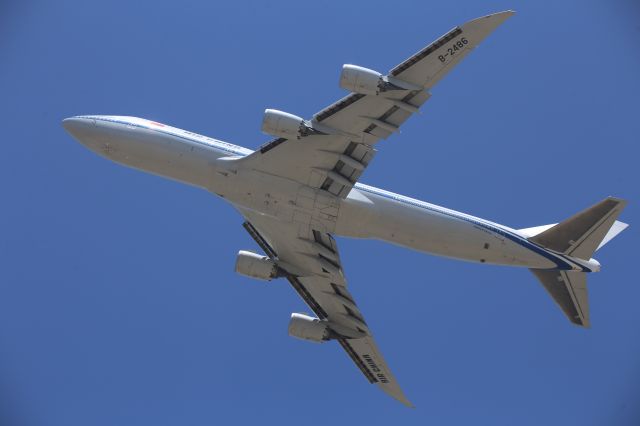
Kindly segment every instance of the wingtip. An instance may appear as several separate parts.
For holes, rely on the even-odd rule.
[[[403,404],[405,407],[414,409],[415,407],[416,409],[415,405],[413,405],[411,401],[409,401],[403,394],[401,397],[393,396],[396,400]]]
[[[510,10],[500,11],[488,16],[498,15],[502,15],[508,17],[512,16],[517,13],[516,12],[515,10],[508,9]]]
[[[411,401],[408,400],[404,394],[402,394],[398,396],[393,396],[393,397],[405,406],[409,408],[415,408]]]
[[[487,15],[486,18],[497,18],[503,21],[507,19],[516,14],[517,13],[513,10],[507,10],[499,12]]]
[[[402,391],[397,385],[390,387],[386,386],[381,383],[377,383],[380,389],[387,394],[405,406],[409,408],[416,408],[407,398]]]
[[[512,10],[507,10],[505,11],[497,12],[476,18],[466,23],[462,27],[464,30],[465,26],[467,30],[471,30],[475,27],[480,30],[486,32],[487,34],[492,31],[503,23],[508,19],[516,13]]]

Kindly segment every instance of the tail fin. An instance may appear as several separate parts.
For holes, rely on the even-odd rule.
[[[573,324],[585,327],[590,327],[588,296],[586,281],[586,273],[577,271],[565,271],[551,270],[531,269],[547,291]]]
[[[608,197],[602,201],[554,226],[528,239],[529,240],[548,249],[581,259],[589,260],[595,251],[602,246],[620,232],[628,225],[615,221],[626,204],[626,201],[615,197]]]

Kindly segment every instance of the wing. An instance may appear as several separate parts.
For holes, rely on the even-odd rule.
[[[318,318],[328,322],[332,334],[369,381],[376,384],[385,392],[407,406],[412,406],[403,393],[376,345],[369,328],[353,297],[347,288],[336,242],[331,235],[314,229],[308,224],[285,223],[274,218],[256,213],[250,210],[239,208],[246,220],[244,227],[270,258],[274,260],[282,270],[286,271],[286,277],[292,286]]]
[[[345,198],[375,154],[374,144],[399,130],[400,126],[430,98],[429,90],[452,69],[487,36],[511,15],[513,11],[506,11],[475,19],[453,29],[391,70],[384,78],[389,89],[381,92],[377,95],[370,94],[352,93],[317,113],[307,122],[314,131],[299,140],[282,138],[272,140],[242,160],[251,168],[273,175],[280,176],[311,187],[325,190],[339,197]]]

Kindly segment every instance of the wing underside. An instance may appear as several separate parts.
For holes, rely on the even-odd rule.
[[[278,224],[276,220],[244,211],[243,215],[249,220],[242,225],[268,256],[289,271],[285,276],[293,288],[320,320],[328,321],[337,338],[338,342],[369,382],[377,385],[385,392],[407,406],[413,406],[402,391],[379,350],[371,334],[370,330],[350,292],[347,290],[335,242],[330,235],[311,230],[311,243],[303,238],[287,239],[293,231],[283,224]]]
[[[249,167],[265,173],[282,177],[308,186],[315,189],[322,189],[339,198],[345,198],[355,183],[371,161],[376,151],[374,147],[380,141],[398,132],[402,124],[420,108],[431,96],[430,90],[492,32],[512,15],[513,11],[504,11],[472,20],[451,30],[389,71],[386,78],[400,85],[377,95],[352,93],[316,113],[308,122],[320,130],[301,139],[276,138],[266,143],[257,151],[241,160]]]

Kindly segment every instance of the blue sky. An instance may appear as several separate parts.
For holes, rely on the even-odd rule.
[[[3,128],[0,182],[0,423],[15,425],[108,425],[315,424],[561,425],[637,425],[640,421],[640,289],[634,263],[638,239],[638,134],[640,8],[631,0],[541,2],[507,1],[285,2],[9,1],[0,5],[0,114]],[[82,114],[138,115],[252,148],[270,139],[259,132],[263,109],[272,107],[307,117],[344,95],[337,83],[341,64],[352,63],[386,71],[457,24],[484,14],[512,8],[519,12],[434,89],[432,99],[403,127],[402,134],[386,140],[361,181],[519,228],[557,222],[611,194],[631,200],[622,218],[633,226],[598,254],[604,272],[590,277],[592,330],[572,327],[527,270],[470,264],[428,256],[374,241],[339,239],[349,283],[390,365],[416,409],[408,410],[368,384],[335,343],[315,345],[287,337],[288,314],[308,310],[283,280],[265,284],[235,275],[233,266],[237,249],[256,249],[235,211],[208,193],[110,163],[77,144],[59,125],[62,118]]]

